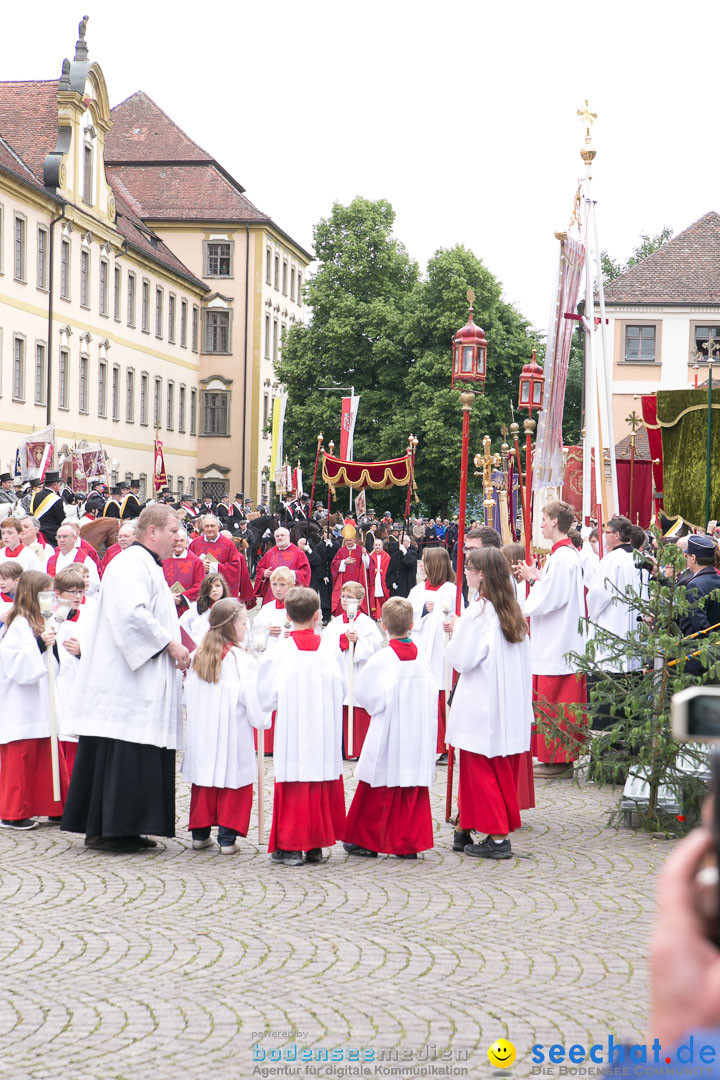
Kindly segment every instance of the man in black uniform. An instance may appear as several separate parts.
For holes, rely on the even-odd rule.
[[[45,479],[45,484],[37,489],[33,494],[30,500],[29,513],[40,521],[42,533],[48,543],[55,547],[57,530],[65,519],[65,509],[63,499],[60,494],[61,482],[59,472],[47,472]]]
[[[119,519],[121,515],[121,511],[119,499],[121,492],[121,488],[115,485],[111,490],[111,494],[104,506],[103,511],[103,517],[115,518]]]
[[[103,493],[104,484],[100,481],[93,481],[90,486],[91,488],[85,503],[85,514],[95,513],[95,518],[103,516],[103,511],[105,504],[105,497]]]
[[[700,604],[689,614],[680,620],[680,629],[685,636],[716,627],[715,634],[720,631],[717,625],[720,621],[720,576],[714,566],[716,547],[710,536],[700,535],[689,535],[686,556],[688,567],[694,573],[686,587],[688,601],[696,603],[704,598],[704,603]],[[686,661],[685,672],[689,674],[702,674],[705,668],[700,658],[694,657]],[[712,636],[713,631],[707,634],[701,633],[689,643],[688,652],[692,652]]]
[[[132,489],[133,480],[130,480],[121,485],[121,491],[120,518],[123,520],[129,520],[139,517],[141,510],[139,499]]]
[[[17,494],[15,493],[12,475],[8,472],[0,474],[0,517],[3,518],[11,512],[18,498]]]
[[[234,538],[241,534],[245,535],[245,530],[241,530],[241,525],[247,521],[247,514],[245,509],[243,493],[236,493],[233,505],[227,509],[224,520],[227,523],[223,526],[230,531]]]

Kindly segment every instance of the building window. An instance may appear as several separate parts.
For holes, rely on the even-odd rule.
[[[61,349],[59,359],[58,394],[58,402],[59,408],[66,409],[69,407],[69,354],[67,349]]]
[[[695,325],[693,328],[693,342],[695,355],[691,356],[691,362],[707,362],[709,349],[708,342],[712,339],[712,348],[711,348],[713,359],[717,359],[720,346],[720,326],[704,325]],[[715,383],[715,375],[712,382]]]
[[[120,267],[116,266],[114,269],[114,319],[119,322],[121,318],[121,284],[122,276]]]
[[[295,299],[295,284],[296,272],[293,266],[290,273],[290,299],[293,300]]]
[[[654,363],[656,358],[656,325],[625,325],[625,362]]]
[[[148,281],[143,281],[142,286],[141,317],[141,327],[144,332],[149,332],[149,315],[150,293],[150,285]]]
[[[112,418],[115,422],[120,420],[120,406],[119,401],[120,379],[120,367],[114,364],[112,371],[112,389],[111,393],[112,401]]]
[[[193,500],[195,499],[196,491],[196,481],[194,477],[189,478],[189,487],[190,491],[189,492]]]
[[[82,307],[89,307],[89,283],[90,261],[90,256],[88,251],[83,250],[81,253],[81,285],[80,302]]]
[[[187,300],[181,300],[180,319],[180,343],[181,347],[187,347],[187,313],[188,309]]]
[[[81,355],[79,369],[79,412],[84,414],[89,412],[88,397],[88,358]]]
[[[287,261],[283,261],[282,284],[282,291],[284,295],[287,295],[288,287],[288,265]]]
[[[25,281],[26,265],[26,220],[22,217],[16,215],[15,220],[14,249],[14,276],[16,280]]]
[[[229,393],[225,391],[204,391],[202,395],[202,435],[228,435],[228,403]]]
[[[263,400],[263,428],[267,428],[270,416],[270,403],[271,397],[269,384],[266,384],[264,389]]]
[[[163,290],[157,287],[156,292],[155,327],[155,336],[162,339],[163,333]]]
[[[128,284],[127,303],[128,307],[127,314],[127,322],[130,327],[136,326],[136,280],[134,274],[128,272]]]
[[[20,337],[15,337],[14,342],[13,392],[13,399],[17,401],[25,401],[25,339]]]
[[[167,421],[166,426],[168,430],[172,430],[174,426],[174,382],[168,380],[167,389]]]
[[[174,343],[176,339],[175,334],[176,306],[176,298],[174,294],[169,294],[168,311],[168,338],[169,342]]]
[[[39,405],[46,405],[46,363],[45,348],[44,344],[36,344],[35,373],[35,403]]]
[[[273,348],[272,355],[273,363],[276,363],[278,359],[278,321],[276,318],[273,322]]]
[[[134,396],[135,392],[134,373],[134,369],[128,369],[126,373],[126,420],[129,424],[134,422]]]
[[[269,359],[271,355],[271,319],[270,315],[265,315],[265,348],[264,353],[265,357]]]
[[[199,345],[199,309],[197,306],[193,306],[192,317],[192,351],[197,353]]]
[[[274,287],[276,290],[279,289],[280,268],[280,257],[276,252],[274,262]]]
[[[159,428],[161,420],[161,405],[162,379],[156,376],[154,384],[153,422],[155,428]]]
[[[280,351],[282,352],[286,338],[287,334],[287,325],[283,323],[281,328],[280,345]]]
[[[107,299],[108,277],[108,264],[106,260],[101,260],[100,265],[99,290],[99,309],[101,314],[107,315]]]
[[[300,306],[302,303],[302,274],[298,269],[297,282],[297,302]]]
[[[64,239],[61,243],[61,256],[60,293],[62,298],[69,299],[70,295],[70,242]]]
[[[167,486],[168,489],[171,493],[173,490],[173,478],[172,474],[166,474]]]
[[[208,242],[206,245],[206,268],[204,277],[230,277],[232,272],[231,270],[232,256],[232,245],[228,242],[219,243],[215,242]]]
[[[83,198],[86,203],[93,204],[93,151],[92,146],[85,145],[83,160],[84,165],[83,186]]]
[[[147,499],[147,474],[142,473],[139,475],[140,487],[140,501],[143,502]]]
[[[2,274],[4,270],[4,261],[3,257],[4,245],[4,208],[0,203],[0,274]]]
[[[185,385],[181,385],[179,389],[179,420],[178,427],[180,432],[185,432],[186,428],[186,401],[187,393]]]
[[[229,336],[230,312],[226,310],[205,310],[205,345],[204,352],[209,353],[221,353],[226,354],[230,351],[229,346]]]
[[[47,263],[48,241],[48,233],[46,229],[39,227],[37,233],[37,287],[44,290],[47,290]]]
[[[196,435],[197,431],[197,389],[191,389],[190,398],[190,435]]]
[[[104,418],[107,414],[107,363],[100,360],[98,368],[98,415]]]
[[[142,373],[140,387],[140,422],[143,426],[148,424],[148,398],[149,378],[147,373]]]

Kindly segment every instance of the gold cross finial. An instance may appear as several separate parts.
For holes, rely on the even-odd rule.
[[[590,130],[592,125],[597,118],[597,114],[590,112],[588,100],[586,98],[583,110],[577,110],[577,114],[581,119],[586,128],[586,142],[589,143],[591,139]]]
[[[626,418],[625,422],[630,425],[633,433],[634,434],[637,428],[642,425],[643,422],[641,418],[633,408],[633,410],[630,415]]]

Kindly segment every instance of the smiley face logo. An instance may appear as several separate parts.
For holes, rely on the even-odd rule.
[[[506,1068],[510,1066],[514,1063],[516,1056],[516,1051],[514,1045],[504,1038],[500,1038],[491,1045],[488,1050],[488,1057],[491,1065],[501,1068]]]

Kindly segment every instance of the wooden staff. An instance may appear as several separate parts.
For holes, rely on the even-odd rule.
[[[350,640],[348,652],[349,662],[348,685],[348,736],[346,749],[348,758],[354,757],[354,642]],[[357,614],[358,602],[353,598],[347,598],[346,603],[346,611],[349,622],[349,629],[352,629]]]
[[[51,766],[53,790],[53,802],[61,802],[61,795],[57,722],[54,673],[52,667],[53,647],[46,647],[50,720],[50,734]],[[43,591],[38,594],[38,600],[46,631],[53,617],[54,607],[54,593],[50,591]]]
[[[317,447],[315,463],[308,515],[308,520],[312,520],[312,512],[313,508],[317,473],[321,446],[323,441],[323,433],[321,432],[317,438]]]
[[[448,744],[446,739],[445,744],[447,748],[448,758],[448,768],[446,798],[446,821],[450,820],[452,809],[452,804],[454,769],[454,746]],[[448,703],[452,688],[452,669],[449,661],[445,658],[444,680],[445,684],[445,695],[446,729],[448,714]],[[444,621],[448,621],[451,611],[451,606],[444,601],[442,610]],[[451,640],[451,632],[445,631],[446,650]]]

